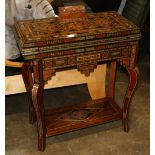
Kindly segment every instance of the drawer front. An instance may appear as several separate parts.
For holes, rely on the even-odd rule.
[[[70,67],[77,68],[81,73],[87,75],[85,76],[89,76],[90,72],[93,72],[96,67],[98,62],[103,62],[108,61],[115,60],[123,66],[126,67],[134,67],[136,57],[137,53],[137,49],[138,45],[137,42],[133,42],[130,46],[128,46],[116,48],[107,49],[95,51],[91,51],[82,53],[72,54],[61,56],[49,58],[42,59],[43,63],[44,81],[46,81],[52,77],[58,69],[64,69]]]
[[[43,59],[43,67],[46,68],[50,68],[57,69],[61,68],[70,67],[78,66],[80,64],[84,64],[94,62],[100,62],[110,60],[121,59],[125,58],[129,59],[130,57],[131,46],[126,46],[128,47],[122,47],[114,49],[110,49],[98,51],[92,51],[78,54],[74,54],[62,56],[50,58]]]

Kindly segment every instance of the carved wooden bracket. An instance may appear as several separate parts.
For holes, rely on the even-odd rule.
[[[49,68],[51,69],[47,69],[43,71],[43,76],[44,82],[46,82],[52,78],[52,76],[55,76],[55,69]]]
[[[128,67],[130,63],[130,60],[127,58],[120,58],[118,59],[117,60],[117,61],[120,65],[124,67]]]
[[[94,72],[94,69],[97,68],[97,62],[93,62],[89,63],[83,64],[78,65],[77,69],[78,67],[78,71],[82,72],[80,73],[83,74],[86,76],[89,76],[91,72]]]

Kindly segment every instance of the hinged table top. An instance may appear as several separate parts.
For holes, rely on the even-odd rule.
[[[56,18],[50,18],[34,20],[27,20],[17,21],[15,25],[15,29],[17,34],[17,40],[19,45],[21,49],[25,48],[34,47],[44,46],[62,43],[72,42],[96,39],[104,38],[109,37],[113,37],[125,35],[134,34],[140,33],[139,28],[134,24],[120,15],[116,12],[105,12],[103,13],[93,13],[85,14],[87,15],[82,18],[78,19],[64,20],[60,20],[62,19],[58,17]]]

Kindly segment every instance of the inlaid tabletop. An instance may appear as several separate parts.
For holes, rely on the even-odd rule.
[[[123,17],[121,16],[116,12],[104,12],[100,13],[91,13],[87,14],[82,18],[73,19],[69,20],[62,20],[59,17],[55,18],[38,19],[38,20],[17,21],[15,27],[18,32],[19,38],[21,40],[22,44],[21,46],[31,47],[34,46],[41,46],[49,44],[54,44],[66,42],[72,42],[76,41],[87,40],[96,38],[100,38],[113,36],[117,36],[126,34],[139,33],[139,28],[135,25]]]

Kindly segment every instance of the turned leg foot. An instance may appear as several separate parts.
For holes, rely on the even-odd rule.
[[[138,82],[139,72],[138,68],[137,67],[133,69],[129,68],[127,68],[127,69],[130,79],[127,89],[124,99],[123,104],[123,120],[122,118],[123,130],[126,132],[130,131],[129,130],[128,116],[129,114],[128,115],[129,111],[129,106],[131,102],[131,100],[133,96],[134,92]]]

